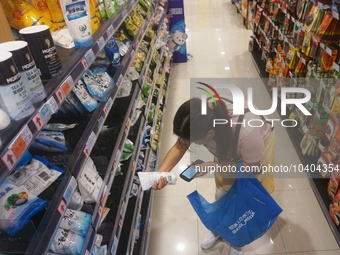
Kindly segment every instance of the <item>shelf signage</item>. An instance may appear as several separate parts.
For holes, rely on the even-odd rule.
[[[44,120],[40,113],[38,112],[33,118],[33,120],[32,120],[36,127],[38,132],[42,129],[45,124]]]
[[[96,57],[92,49],[90,49],[90,51],[89,49],[85,55],[85,58],[88,65],[91,65],[94,61]]]
[[[61,199],[59,204],[58,207],[58,213],[59,211],[60,215],[64,215],[65,212],[67,208],[67,205],[65,201],[63,200],[65,199]]]
[[[17,163],[17,159],[12,150],[10,149],[8,150],[4,153],[4,154],[1,159],[2,159],[2,161],[6,166],[9,171],[11,171],[16,164]]]
[[[115,32],[113,25],[109,26],[109,28],[107,29],[107,33],[109,40],[114,34],[114,30]]]
[[[106,43],[105,44],[105,40],[103,36],[101,37],[100,38],[97,42],[97,44],[99,48],[100,51],[104,49],[102,48],[104,48]]]
[[[65,200],[67,205],[69,203],[77,187],[77,183],[76,179],[72,176],[68,185],[64,193],[63,197]]]

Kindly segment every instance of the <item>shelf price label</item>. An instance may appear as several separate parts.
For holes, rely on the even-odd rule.
[[[123,81],[123,77],[124,78],[122,74],[121,73],[116,83],[116,87],[117,85],[118,89]]]
[[[74,82],[72,77],[70,75],[63,83],[60,87],[56,92],[55,94],[58,100],[60,105],[61,105],[64,100],[71,91],[74,86]]]
[[[58,111],[59,107],[57,102],[55,98],[53,97],[51,97],[47,102],[51,108],[52,112],[55,113]]]
[[[126,135],[129,131],[131,124],[131,119],[130,116],[126,123],[125,132]]]
[[[335,19],[339,20],[340,18],[339,19],[339,14],[338,7],[335,5],[333,5],[332,8],[332,14]]]
[[[87,142],[86,143],[84,150],[84,152],[87,157],[89,156],[92,149],[97,139],[97,138],[96,134],[92,131],[89,137]]]
[[[98,130],[101,130],[104,124],[104,118],[105,117],[101,116],[100,117],[98,120]]]
[[[100,51],[103,50],[104,46],[105,48],[105,40],[103,36],[101,37],[100,38],[97,42],[97,44],[99,48]]]
[[[109,191],[107,185],[104,186],[103,195],[101,200],[101,204],[103,207],[106,203],[109,193]]]
[[[81,62],[84,68],[84,70],[86,70],[90,67],[89,66],[85,57],[83,58],[82,58]]]
[[[67,205],[69,203],[77,187],[77,183],[76,179],[72,176],[68,185],[64,193],[63,197],[65,200]]]
[[[14,152],[10,149],[8,149],[4,154],[1,159],[2,161],[6,166],[9,172],[10,171],[11,171],[16,164],[18,160],[14,154]]]
[[[30,143],[31,143],[33,139],[33,135],[31,131],[26,124],[23,129],[22,129],[20,133],[14,141],[8,148],[9,148],[4,154],[1,158],[2,162],[6,165],[8,170],[11,171],[18,161],[18,160],[22,155],[25,151]]]
[[[65,212],[67,208],[67,205],[65,201],[63,200],[65,199],[61,199],[61,200],[58,206],[58,213],[59,211],[60,215],[64,215]]]
[[[121,154],[121,150],[118,149],[116,155],[115,162],[119,163],[120,162]]]
[[[30,143],[33,139],[33,135],[27,125],[25,125],[25,126],[12,144],[12,145],[8,147],[11,149],[17,159],[22,155],[27,148]]]
[[[326,53],[330,56],[332,56],[332,50],[328,47],[326,47]]]
[[[114,34],[114,29],[113,25],[110,25],[108,29],[107,28],[107,33],[109,40]]]
[[[40,113],[38,112],[33,118],[32,120],[34,124],[35,125],[38,132],[42,129],[45,124],[45,123]]]
[[[113,99],[111,96],[106,103],[104,108],[103,110],[105,114],[105,116],[107,116],[109,112],[109,109],[111,109],[113,103]]]
[[[134,173],[136,168],[136,162],[133,162],[132,168],[131,169],[132,173]]]
[[[88,65],[90,65],[94,62],[95,58],[95,55],[92,49],[90,49],[90,51],[89,49],[85,55],[85,58],[87,62]]]

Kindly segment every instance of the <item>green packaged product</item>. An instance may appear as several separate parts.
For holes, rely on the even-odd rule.
[[[139,31],[139,27],[136,26],[133,22],[130,16],[128,16],[124,21],[125,26],[129,35],[133,38],[137,35]]]
[[[160,55],[158,51],[156,49],[153,53],[151,64],[152,66],[156,66],[159,61],[160,57]]]
[[[146,55],[148,52],[149,44],[150,43],[144,40],[140,43],[139,50],[140,50],[144,52]]]
[[[142,93],[145,97],[149,97],[151,89],[151,84],[147,83],[144,83],[142,89]]]
[[[139,2],[144,9],[147,10],[151,8],[153,4],[151,1],[147,0],[140,0]]]
[[[141,27],[144,21],[143,17],[142,20],[139,18],[139,14],[138,16],[137,13],[133,10],[131,11],[129,16],[134,24],[139,28]]]
[[[121,6],[125,4],[125,0],[115,0],[114,2],[114,6],[117,11]]]
[[[121,168],[121,165],[123,165],[119,163],[116,169],[115,176],[123,175]]]
[[[104,5],[106,14],[109,19],[115,12],[114,1],[110,0],[104,0]]]
[[[134,145],[132,141],[128,139],[126,139],[123,150],[125,152],[131,152],[129,153],[133,152],[134,148]]]
[[[147,13],[143,7],[138,3],[137,3],[135,7],[136,12],[140,14],[145,18]]]
[[[148,119],[149,123],[153,123],[154,119],[155,111],[156,107],[154,103],[152,103],[149,110],[148,115]]]

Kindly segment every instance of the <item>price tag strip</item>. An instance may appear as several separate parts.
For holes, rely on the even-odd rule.
[[[26,124],[10,146],[8,146],[8,149],[4,154],[1,159],[2,161],[6,166],[9,171],[11,171],[14,167],[29,145],[32,141],[33,139],[33,135],[31,131]]]

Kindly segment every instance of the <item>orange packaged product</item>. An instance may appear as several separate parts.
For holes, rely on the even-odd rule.
[[[27,0],[25,1],[32,5],[33,5],[35,9],[39,10],[39,12],[43,14],[44,18],[49,19],[47,20],[51,21],[51,18],[48,7],[46,0]]]
[[[340,224],[339,220],[340,214],[340,191],[338,188],[338,192],[337,190],[336,194],[333,199],[333,203],[330,205],[329,210],[330,215],[334,222],[337,226]]]
[[[332,105],[331,109],[331,113],[333,113],[335,115],[340,116],[340,88],[339,83],[337,86],[335,98]]]
[[[339,173],[335,172],[332,172],[330,176],[330,178],[327,187],[327,193],[330,198],[334,199],[335,195],[337,194],[339,183],[340,178]]]
[[[49,10],[52,20],[53,24],[55,24],[58,28],[58,29],[62,28],[66,25],[62,11],[61,5],[60,4],[60,0],[46,0],[48,5]]]
[[[51,32],[57,30],[57,27],[52,24],[48,18],[47,18],[40,12],[31,5],[24,1],[21,0],[17,1],[9,1],[3,6],[4,10],[9,22],[10,26],[18,30],[28,27],[36,25],[45,25],[49,26]]]
[[[338,52],[338,50],[331,47],[328,48],[332,51],[330,52],[326,47],[326,49],[322,51],[320,59],[321,63],[322,63],[321,68],[321,72],[330,71],[334,70],[333,66],[333,62],[335,62],[337,58]],[[331,56],[330,54],[331,52]]]

